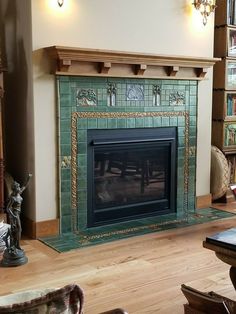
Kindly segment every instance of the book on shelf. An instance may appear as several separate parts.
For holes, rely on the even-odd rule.
[[[228,94],[227,97],[227,112],[226,110],[227,116],[231,116],[236,115],[236,94]]]
[[[227,23],[231,25],[236,25],[236,5],[235,0],[227,0]]]
[[[225,128],[225,141],[224,145],[227,146],[235,146],[236,144],[236,122],[231,122],[230,124],[226,124],[224,128]]]
[[[232,96],[232,115],[235,115],[236,111],[236,96]]]
[[[232,24],[235,25],[236,23],[236,7],[235,0],[232,0]]]
[[[228,95],[227,98],[227,116],[232,116],[233,114],[233,100],[232,95]]]
[[[228,0],[227,3],[227,22],[228,24],[232,24],[232,1],[234,0]]]
[[[230,228],[232,229],[228,229],[222,232],[217,233],[210,236],[206,237],[206,243],[209,243],[215,245],[220,246],[224,248],[234,250],[236,251],[236,228]]]

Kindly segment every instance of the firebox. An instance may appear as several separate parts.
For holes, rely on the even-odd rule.
[[[93,129],[87,130],[87,164],[89,165],[87,171],[88,192],[87,197],[88,219],[87,223],[88,227],[98,226],[128,220],[160,215],[164,215],[176,212],[176,193],[177,133],[177,127],[158,127],[154,128],[116,129]]]

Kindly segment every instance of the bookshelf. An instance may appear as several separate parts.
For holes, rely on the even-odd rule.
[[[236,0],[217,0],[216,3],[217,7],[215,11],[215,22],[214,45],[214,56],[222,58],[223,59],[214,66],[213,86],[212,127],[212,144],[216,146],[223,151],[228,161],[230,169],[230,184],[236,183]]]

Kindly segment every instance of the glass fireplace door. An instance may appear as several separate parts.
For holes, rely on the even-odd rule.
[[[167,213],[175,211],[175,171],[176,155],[175,139],[158,137],[151,138],[148,136],[137,140],[135,133],[133,136],[117,138],[117,131],[113,137],[109,134],[109,138],[99,139],[93,138],[89,145],[88,174],[88,209],[89,225],[97,225],[119,220],[127,220],[127,219]]]

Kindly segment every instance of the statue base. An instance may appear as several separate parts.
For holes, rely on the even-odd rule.
[[[13,267],[23,265],[27,263],[28,262],[28,258],[25,255],[24,250],[20,249],[16,249],[6,248],[3,254],[3,258],[1,261],[0,265],[3,267]]]

